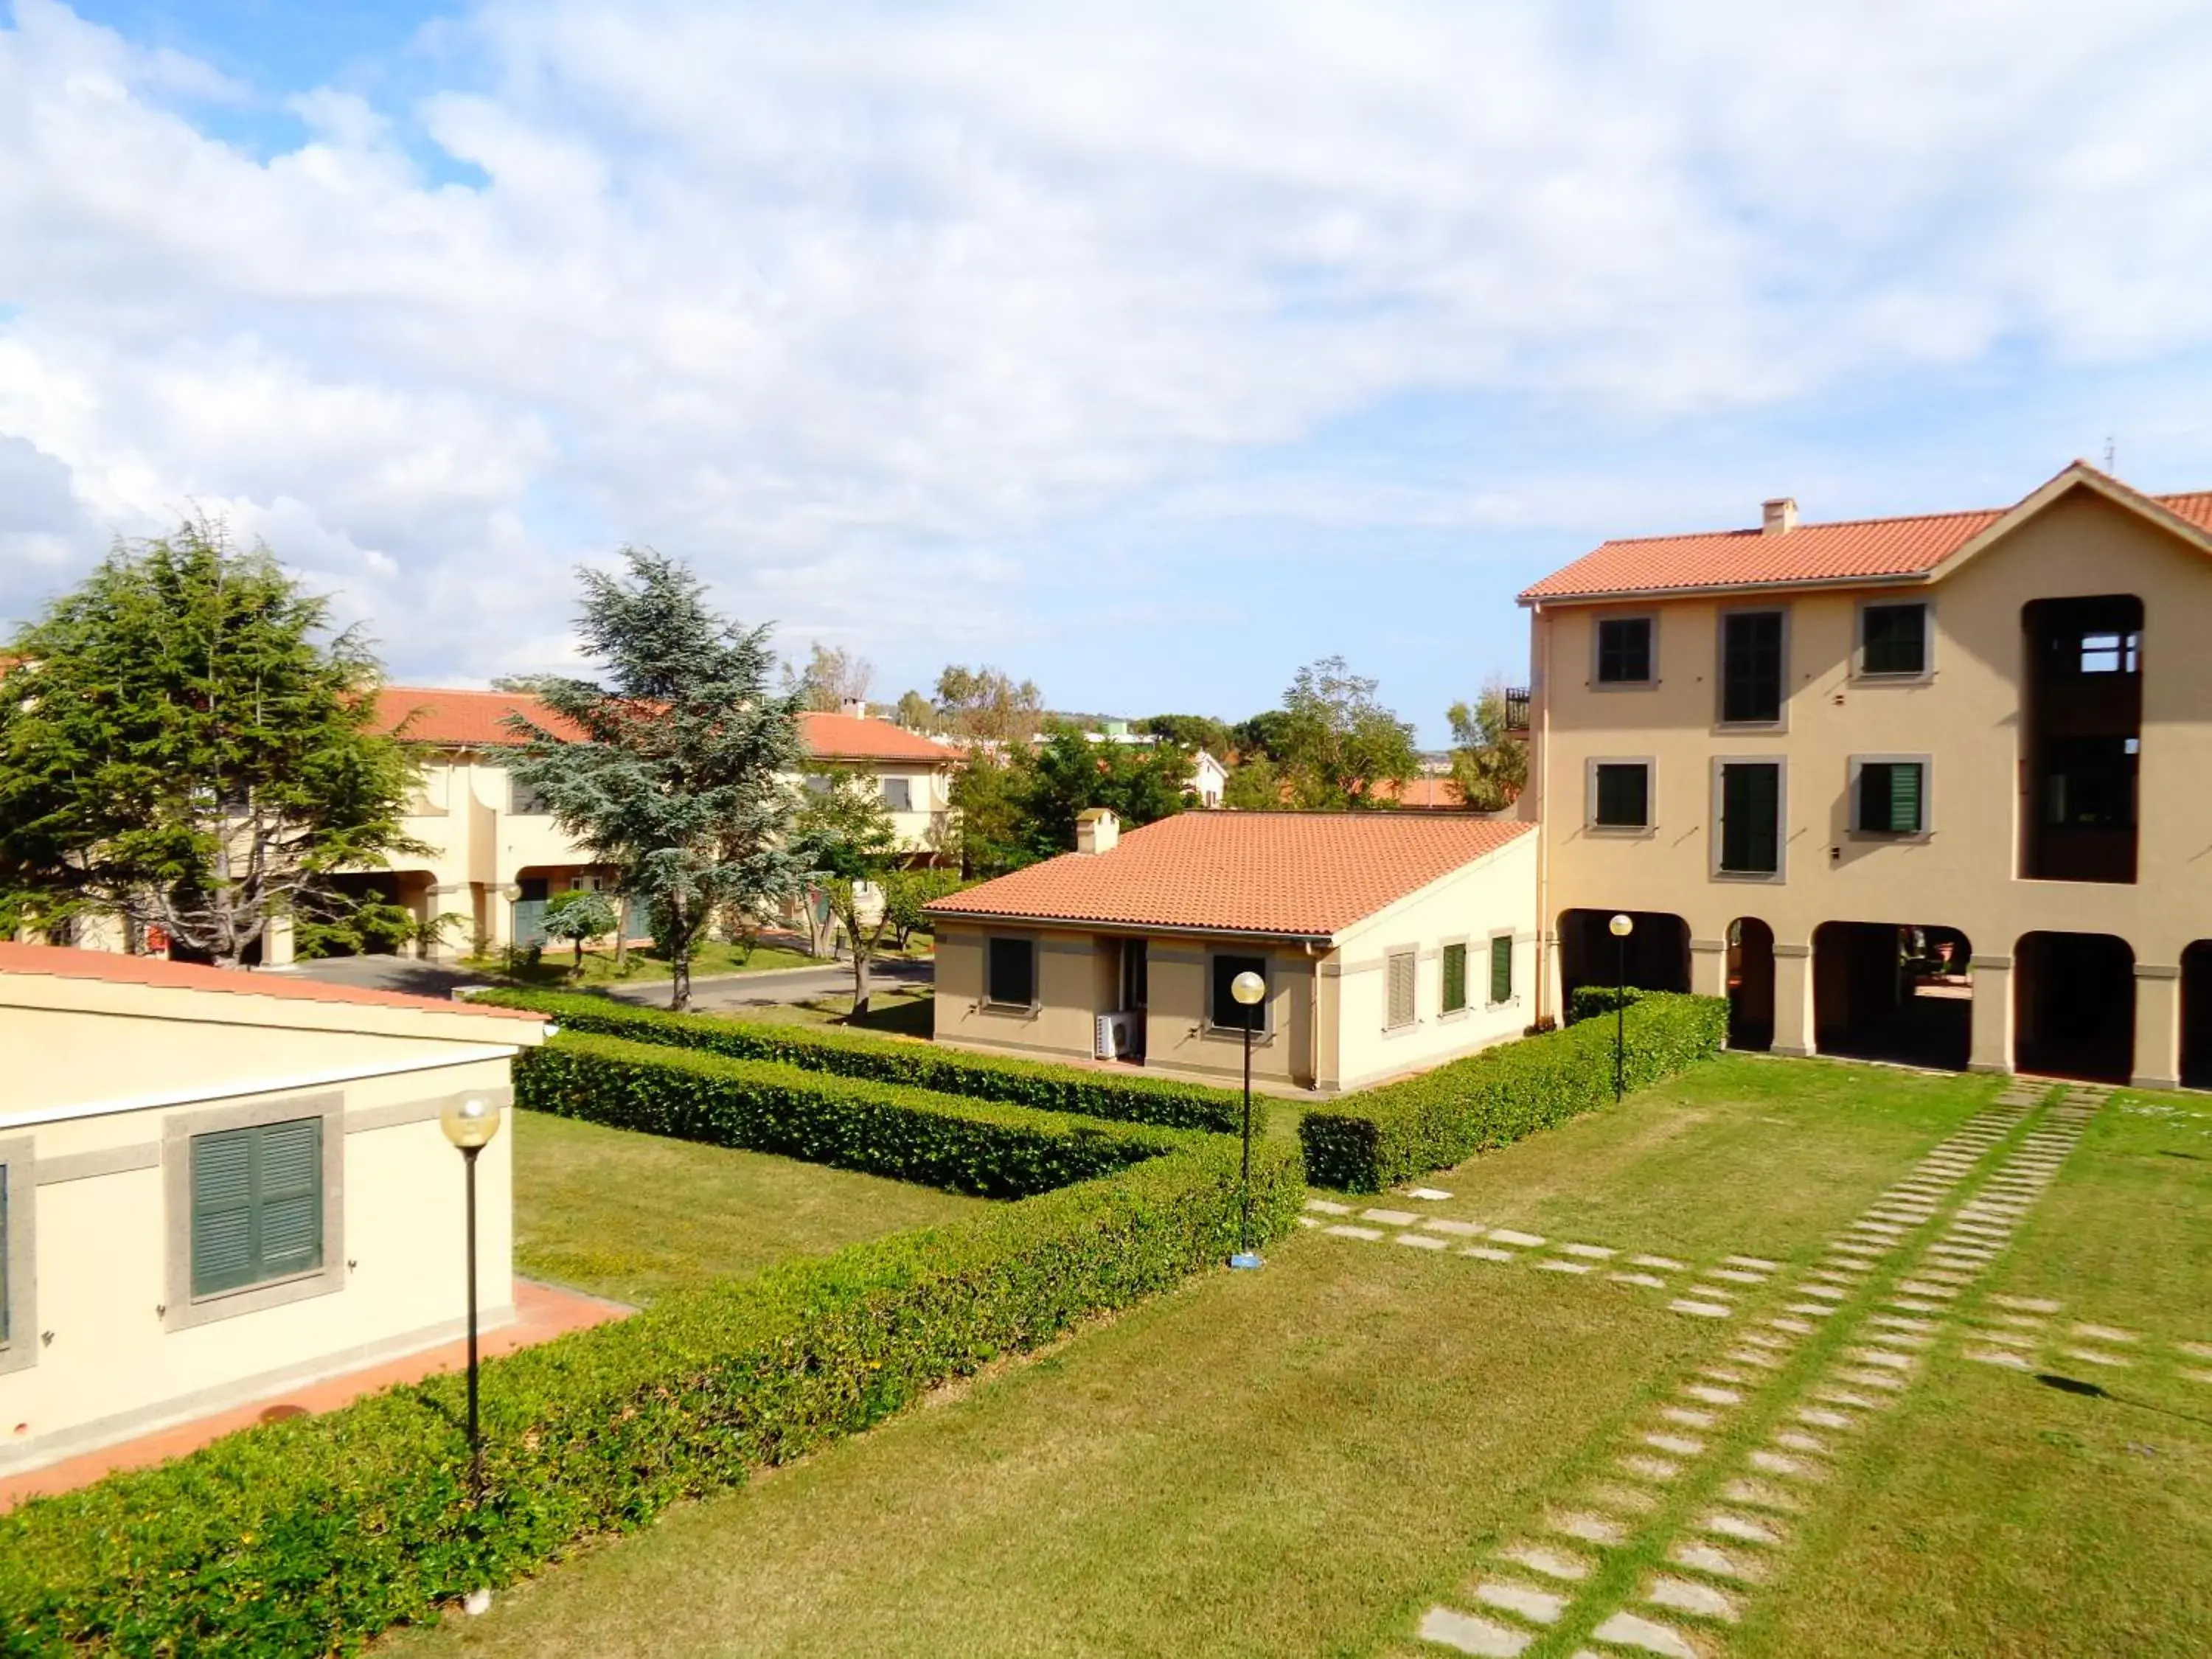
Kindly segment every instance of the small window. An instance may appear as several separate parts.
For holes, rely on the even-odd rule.
[[[904,777],[884,777],[881,782],[882,798],[888,811],[898,813],[904,813],[912,811],[911,779]]]
[[[1460,1012],[1468,1006],[1467,982],[1468,946],[1462,941],[1445,945],[1442,949],[1440,1012],[1446,1013]]]
[[[1601,684],[1645,684],[1652,681],[1652,621],[1648,617],[1601,619],[1597,624],[1597,679]]]
[[[1412,950],[1393,952],[1386,958],[1387,998],[1385,1028],[1390,1030],[1401,1029],[1415,1024],[1417,956]]]
[[[1781,788],[1778,763],[1735,763],[1721,766],[1721,846],[1719,867],[1724,873],[1771,875],[1779,871]]]
[[[1920,676],[1927,672],[1927,606],[1922,603],[1869,605],[1863,611],[1862,673],[1868,676]]]
[[[1918,762],[1866,762],[1860,766],[1856,828],[1863,833],[1906,835],[1920,834],[1925,827],[1925,763]]]
[[[1490,942],[1490,986],[1489,1002],[1492,1006],[1511,1002],[1514,994],[1513,974],[1514,954],[1512,937],[1508,933],[1492,936]]]
[[[322,1265],[322,1119],[314,1117],[196,1136],[191,1142],[191,1290],[194,1297],[219,1294],[318,1270]]]
[[[2134,674],[2139,672],[2141,636],[2138,631],[2100,631],[2086,633],[2081,637],[2078,659],[2079,672],[2083,674]]]
[[[988,942],[987,1001],[994,1006],[1024,1008],[1036,1006],[1036,945],[1034,940],[995,937]]]
[[[546,816],[550,809],[537,791],[510,773],[509,777],[509,812],[514,816]]]
[[[1780,611],[1731,613],[1723,617],[1723,722],[1732,724],[1774,724],[1780,720],[1783,699],[1784,661],[1784,617]]]
[[[1267,1030],[1267,998],[1249,1006],[1236,1000],[1231,988],[1237,975],[1249,971],[1259,975],[1264,981],[1268,980],[1267,960],[1263,957],[1218,955],[1212,958],[1210,981],[1210,1022],[1216,1028],[1237,1030],[1249,1029],[1257,1034]]]
[[[1643,763],[1598,763],[1594,767],[1594,796],[1592,820],[1595,826],[1605,828],[1643,829],[1650,827],[1650,766]]]
[[[36,1283],[33,1256],[35,1218],[31,1142],[27,1138],[0,1142],[0,1374],[30,1368],[37,1364],[41,1344],[37,1340]]]

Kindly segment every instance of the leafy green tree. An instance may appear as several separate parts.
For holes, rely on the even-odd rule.
[[[1282,811],[1287,805],[1282,778],[1276,763],[1266,753],[1255,753],[1231,771],[1224,789],[1223,804],[1227,809],[1243,811]]]
[[[50,926],[86,915],[118,915],[132,939],[159,926],[187,956],[237,968],[280,915],[333,922],[352,908],[330,881],[336,871],[385,866],[392,853],[425,851],[404,835],[402,817],[415,769],[398,742],[376,728],[379,665],[358,629],[327,632],[328,601],[304,591],[261,544],[240,552],[220,520],[199,517],[165,537],[117,546],[88,579],[16,635],[7,652],[17,660],[0,678],[0,936],[32,919]]]
[[[1273,751],[1288,788],[1290,805],[1306,810],[1346,810],[1389,807],[1395,794],[1379,787],[1385,783],[1407,784],[1419,774],[1419,759],[1413,728],[1376,700],[1377,681],[1352,673],[1343,657],[1330,657],[1300,669],[1284,698],[1285,720]]]
[[[1287,711],[1279,708],[1261,712],[1231,728],[1231,743],[1237,756],[1243,761],[1259,756],[1279,763],[1285,757],[1291,717]]]
[[[815,712],[840,712],[849,701],[865,702],[874,680],[874,666],[866,659],[844,647],[830,647],[816,641],[811,643],[808,664],[803,671],[788,678],[788,684],[802,699],[802,707]]]
[[[933,734],[941,729],[941,720],[935,705],[916,690],[910,690],[902,695],[896,707],[896,720],[900,726],[918,732]]]
[[[1228,724],[1210,716],[1180,714],[1158,714],[1136,721],[1132,729],[1138,733],[1156,735],[1190,752],[1206,750],[1218,759],[1225,759],[1236,751],[1237,746]]]
[[[609,684],[549,677],[538,693],[554,713],[585,733],[568,742],[517,714],[507,723],[528,744],[510,771],[544,801],[559,826],[617,873],[621,890],[644,901],[654,939],[671,965],[671,1007],[689,1007],[691,958],[718,913],[732,905],[757,911],[796,894],[805,866],[791,844],[793,794],[784,779],[805,765],[796,697],[771,692],[775,662],[766,627],[745,629],[714,613],[690,569],[648,550],[624,548],[623,576],[581,569],[585,598],[577,628],[586,651],[603,665]]]
[[[573,942],[574,951],[574,971],[580,975],[585,945],[590,940],[604,937],[616,929],[619,919],[613,902],[603,892],[571,889],[556,895],[548,902],[541,923],[549,938]]]
[[[1524,739],[1509,734],[1504,681],[1493,678],[1483,690],[1472,710],[1465,702],[1454,703],[1447,713],[1454,739],[1450,775],[1464,803],[1478,811],[1498,811],[1514,803],[1527,784],[1528,746]]]
[[[1144,745],[1093,741],[1073,727],[1056,726],[1021,774],[1018,793],[1027,853],[1031,860],[1048,858],[1073,849],[1077,813],[1093,806],[1112,810],[1125,828],[1139,828],[1183,810],[1194,769],[1190,754],[1170,744]]]
[[[1031,681],[1014,682],[1003,672],[987,665],[975,669],[952,664],[940,674],[935,691],[947,730],[959,736],[996,745],[1009,752],[1032,741],[1042,722],[1041,692]]]
[[[930,920],[923,908],[934,899],[949,896],[961,890],[965,884],[957,870],[947,867],[927,867],[903,872],[887,891],[887,910],[897,947],[904,951],[915,932],[934,932]]]
[[[885,889],[897,881],[906,855],[880,792],[868,778],[850,773],[834,775],[828,788],[813,793],[799,813],[794,826],[795,842],[811,867],[811,879],[842,926],[850,945],[854,984],[851,1018],[860,1018],[870,1010],[870,967],[895,919]]]
[[[1025,778],[1033,760],[1025,748],[1009,755],[979,744],[971,746],[956,772],[950,790],[952,829],[951,843],[941,851],[957,858],[963,875],[973,879],[989,878],[1030,861],[1030,840],[1025,829]]]

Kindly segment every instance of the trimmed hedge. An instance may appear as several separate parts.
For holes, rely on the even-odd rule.
[[[513,1583],[594,1536],[636,1529],[679,1498],[712,1492],[871,1425],[999,1357],[1036,1348],[1091,1317],[1136,1303],[1225,1259],[1237,1238],[1241,1188],[1234,1141],[1115,1130],[1107,1136],[1171,1152],[945,1227],[909,1233],[667,1297],[636,1316],[487,1363],[483,1380],[489,1497],[481,1513],[468,1505],[462,1378],[450,1374],[367,1398],[341,1410],[237,1433],[161,1468],[126,1473],[0,1516],[0,1652],[14,1655],[102,1651],[307,1656],[352,1649],[390,1625],[419,1620],[476,1586]],[[1265,1241],[1287,1232],[1304,1198],[1298,1169],[1286,1146],[1261,1141],[1255,1146],[1255,1233]],[[708,1077],[692,1055],[659,1061],[687,1079]]]
[[[697,1048],[744,1060],[772,1060],[813,1071],[907,1085],[936,1092],[1110,1120],[1230,1133],[1241,1131],[1242,1097],[1231,1091],[1151,1077],[1128,1077],[951,1048],[928,1042],[835,1028],[753,1023],[702,1014],[679,1014],[578,994],[501,990],[477,993],[472,1000],[544,1013],[568,1030]],[[1255,1139],[1265,1127],[1265,1102],[1256,1096],[1253,1104]]]
[[[1624,993],[1619,987],[1601,985],[1583,985],[1577,988],[1568,999],[1567,1022],[1571,1024],[1587,1019],[1611,1014],[1624,999]],[[1631,985],[1625,989],[1625,1000],[1631,1006],[1652,995],[1670,994],[1656,993]]]
[[[1346,1191],[1370,1192],[1459,1162],[1481,1148],[1505,1144],[1610,1101],[1613,1089],[1613,1024],[1591,1021],[1492,1048],[1411,1079],[1361,1092],[1304,1114],[1299,1130],[1309,1180]],[[1626,1080],[1632,1089],[1656,1082],[1717,1053],[1725,1037],[1728,1005],[1723,1000],[1655,993],[1632,1002],[1626,1014]]]
[[[1019,1199],[1097,1176],[1176,1149],[1188,1134],[993,1103],[955,1098],[898,1085],[826,1074],[773,1061],[747,1060],[564,1030],[544,1045],[518,1054],[513,1066],[517,1105],[624,1129],[769,1152],[986,1197]]]

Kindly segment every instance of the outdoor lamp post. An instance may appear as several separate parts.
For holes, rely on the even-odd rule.
[[[1622,1099],[1625,1088],[1625,1042],[1626,955],[1627,941],[1634,927],[1633,918],[1625,913],[1613,915],[1608,924],[1609,930],[1618,941],[1617,970],[1615,1082],[1616,1104]]]
[[[483,1452],[478,1407],[478,1326],[476,1170],[479,1153],[496,1136],[500,1125],[500,1108],[480,1096],[470,1095],[449,1101],[441,1113],[441,1126],[447,1137],[462,1153],[465,1171],[467,1318],[467,1433],[471,1450],[472,1501],[480,1504],[483,1491]]]
[[[1243,1208],[1239,1251],[1231,1256],[1230,1266],[1237,1269],[1257,1269],[1263,1261],[1251,1245],[1251,1051],[1253,1030],[1257,1017],[1255,1010],[1266,995],[1266,982],[1261,975],[1248,970],[1236,975],[1231,984],[1231,997],[1246,1011],[1240,1023],[1243,1028]]]

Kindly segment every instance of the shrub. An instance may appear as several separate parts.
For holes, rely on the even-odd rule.
[[[747,1060],[564,1030],[546,1045],[519,1054],[514,1066],[516,1103],[524,1107],[626,1129],[763,1152],[993,1198],[1020,1198],[1094,1177],[1172,1150],[1186,1138],[1172,1132],[933,1094],[906,1085],[812,1072],[775,1061]]]
[[[1128,1077],[948,1048],[930,1042],[833,1028],[771,1024],[640,1007],[603,997],[545,992],[503,990],[477,994],[476,1000],[545,1013],[568,1030],[702,1049],[738,1059],[777,1060],[811,1071],[908,1085],[935,1092],[1118,1121],[1233,1133],[1241,1128],[1242,1098],[1231,1091],[1155,1078]],[[1255,1136],[1264,1129],[1264,1103],[1254,1101]]]
[[[1304,1114],[1299,1130],[1309,1180],[1350,1192],[1371,1191],[1460,1161],[1482,1147],[1503,1145],[1607,1102],[1613,1094],[1613,1024],[1589,1021],[1493,1048],[1413,1079],[1362,1092]],[[1626,1081],[1633,1088],[1661,1080],[1717,1052],[1725,1036],[1728,1006],[1723,1000],[1655,993],[1633,1001],[1626,1014]]]
[[[1163,1155],[950,1225],[856,1245],[836,1254],[669,1296],[635,1316],[489,1362],[484,1373],[488,1496],[481,1513],[469,1506],[461,1378],[449,1374],[368,1398],[341,1410],[240,1432],[160,1468],[131,1472],[0,1516],[0,1651],[307,1655],[343,1650],[479,1585],[501,1586],[559,1559],[587,1538],[638,1528],[680,1497],[708,1493],[872,1424],[994,1358],[1046,1344],[1084,1320],[1133,1304],[1224,1259],[1238,1236],[1237,1146],[1224,1139],[1114,1133],[1174,1149]],[[1270,1240],[1289,1230],[1304,1190],[1286,1146],[1255,1146],[1255,1234]],[[706,1075],[669,1056],[662,1063],[688,1077]]]
[[[1632,1006],[1649,996],[1659,994],[1632,986],[1624,988],[1602,985],[1583,985],[1577,988],[1568,1000],[1568,1023],[1571,1024],[1587,1019],[1611,1014],[1623,1000]]]

